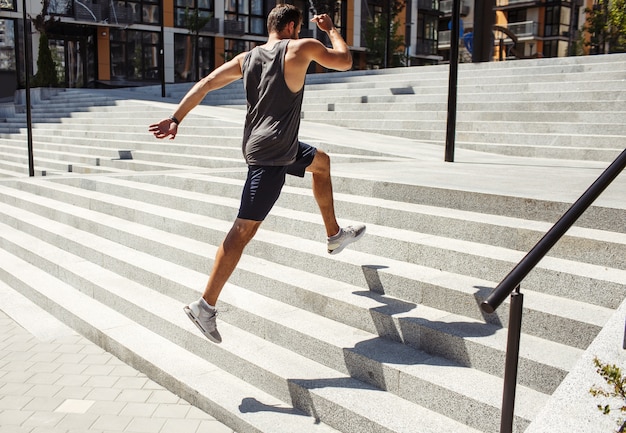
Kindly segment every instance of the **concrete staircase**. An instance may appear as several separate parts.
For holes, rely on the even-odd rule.
[[[626,54],[559,59],[544,59],[481,65],[461,63],[459,72],[456,145],[461,148],[511,155],[566,159],[612,161],[626,145],[626,128],[624,107],[626,99]],[[425,67],[315,75],[308,77],[302,119],[363,131],[403,137],[441,145],[446,140],[448,65]],[[212,105],[245,105],[245,96],[239,82],[209,96],[205,102]],[[190,86],[184,85],[170,91],[173,96],[179,99]]]
[[[567,208],[569,203],[497,193],[473,192],[464,186],[444,188],[407,181],[398,173],[388,173],[389,181],[368,180],[355,174],[335,177],[336,208],[342,224],[358,221],[368,224],[368,234],[352,248],[332,257],[326,254],[323,227],[307,179],[289,179],[280,200],[249,247],[221,297],[219,323],[224,344],[209,344],[183,314],[182,306],[199,297],[216,250],[236,215],[245,169],[240,153],[242,110],[200,106],[186,119],[175,141],[157,141],[147,133],[147,125],[172,112],[171,103],[150,101],[150,93],[132,92],[65,91],[34,109],[35,163],[38,176],[26,179],[25,134],[12,132],[23,120],[8,120],[0,137],[1,169],[6,177],[0,181],[0,279],[97,343],[238,432],[498,432],[509,305],[488,316],[477,306]],[[626,230],[621,207],[595,206],[524,281],[525,306],[514,430],[521,433],[528,427],[626,297]],[[302,139],[327,149],[342,174],[354,168],[421,162],[410,149],[439,147],[413,140],[344,129],[330,136],[311,132],[324,127],[308,123],[318,108],[334,100],[335,111],[319,110],[318,122],[342,122],[356,106],[361,108],[386,107],[378,89],[386,80],[388,91],[408,86],[404,72],[332,75],[332,84],[309,84]],[[544,77],[542,62],[465,66],[462,74],[493,77],[528,67],[534,77]],[[614,64],[612,55],[603,60],[592,58],[573,66],[571,59],[546,62],[547,69],[593,69],[590,64]],[[584,144],[562,149],[564,159],[577,159]],[[615,111],[625,112],[623,89],[614,91]],[[368,127],[350,122],[350,128],[374,131],[378,122],[396,122],[370,118]],[[442,75],[444,68],[411,69],[417,74]],[[400,100],[419,96],[397,95],[386,104],[406,108]],[[347,102],[368,88],[367,102]],[[526,113],[528,131],[538,122]],[[603,158],[614,150],[597,146]],[[53,117],[67,109],[71,117]],[[410,86],[424,85],[421,77]]]

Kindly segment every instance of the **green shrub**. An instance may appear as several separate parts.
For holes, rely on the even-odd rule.
[[[37,63],[37,74],[33,77],[32,86],[35,87],[58,87],[58,77],[55,64],[49,46],[47,35],[42,32],[40,39]]]
[[[608,391],[602,388],[593,386],[589,392],[595,397],[620,398],[623,403],[619,410],[622,415],[626,413],[626,378],[622,373],[621,369],[615,365],[604,364],[596,357],[594,361],[597,373],[605,380],[606,384],[610,387]],[[620,416],[617,422],[619,427],[617,432],[626,432],[626,419],[622,416]],[[597,407],[605,416],[611,414],[611,407],[607,403],[606,405],[598,404]]]

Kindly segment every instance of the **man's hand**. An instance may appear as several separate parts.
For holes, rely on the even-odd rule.
[[[169,119],[170,118],[161,120],[159,123],[151,124],[149,127],[149,132],[153,133],[156,138],[163,139],[170,136],[170,139],[174,139],[177,133],[178,126],[173,120]]]
[[[320,14],[322,15],[315,15],[311,20],[311,22],[315,22],[322,31],[327,32],[331,31],[334,27],[332,20],[329,15],[325,14]]]

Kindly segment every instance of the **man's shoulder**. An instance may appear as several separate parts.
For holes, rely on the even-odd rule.
[[[293,39],[289,42],[289,46],[292,51],[300,52],[300,54],[305,53],[312,53],[316,51],[321,46],[323,46],[321,42],[316,39],[312,38],[302,38],[300,39]]]
[[[293,41],[290,43],[295,43],[301,45],[312,45],[310,44],[318,45],[322,43],[318,40],[314,38],[310,37],[306,37],[304,38],[294,39],[290,40]]]

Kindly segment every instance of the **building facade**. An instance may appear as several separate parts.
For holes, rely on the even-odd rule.
[[[66,87],[99,87],[155,84],[161,82],[162,74],[167,83],[194,81],[238,53],[265,41],[267,36],[266,23],[267,12],[276,4],[275,0],[75,0],[49,0],[46,31],[62,85]],[[26,38],[32,53],[38,53],[39,34],[32,29],[31,18],[41,13],[42,5],[36,0],[0,0],[0,65],[3,93],[7,93],[24,82],[24,54],[23,9],[25,5],[29,18]],[[356,33],[361,27],[353,25],[357,12],[352,0],[334,1],[334,10],[329,10],[347,42],[359,53],[359,45],[354,43]],[[309,4],[301,0],[292,1],[304,11],[305,24],[301,36],[317,36],[315,25],[309,22],[312,15]],[[33,57],[31,74],[36,72],[36,54]]]
[[[495,0],[494,50],[493,61],[540,57],[565,57],[571,55],[579,36],[579,32],[585,22],[585,8],[593,8],[594,0]],[[474,12],[474,0],[461,0],[461,28],[463,29],[461,41],[461,60],[471,59],[471,37],[473,32]],[[452,0],[442,0],[441,8],[442,16],[439,25],[439,53],[443,59],[448,60],[450,48],[450,25],[452,9]]]
[[[47,7],[46,31],[62,87],[112,87],[195,81],[238,53],[263,42],[267,35],[265,19],[277,0],[43,0]],[[585,6],[577,0],[496,0],[496,25],[509,30],[504,33],[494,32],[494,59],[507,59],[540,54],[546,57],[567,55],[576,30],[581,26],[580,10]],[[397,21],[397,36],[404,40],[403,65],[435,64],[449,59],[452,0],[399,0],[401,5],[393,19]],[[32,20],[43,11],[41,0],[0,0],[0,98],[9,96],[25,81],[23,7],[27,12],[27,42],[32,58],[30,74],[36,72],[36,55],[38,51],[39,35],[32,26]],[[364,33],[368,22],[390,13],[390,0],[286,0],[304,11],[304,23],[301,36],[325,38],[310,21],[314,11],[329,13],[352,50],[357,70],[373,66],[367,60]],[[464,41],[468,43],[473,25],[473,0],[462,0],[461,12]],[[319,67],[310,72],[322,72]]]

